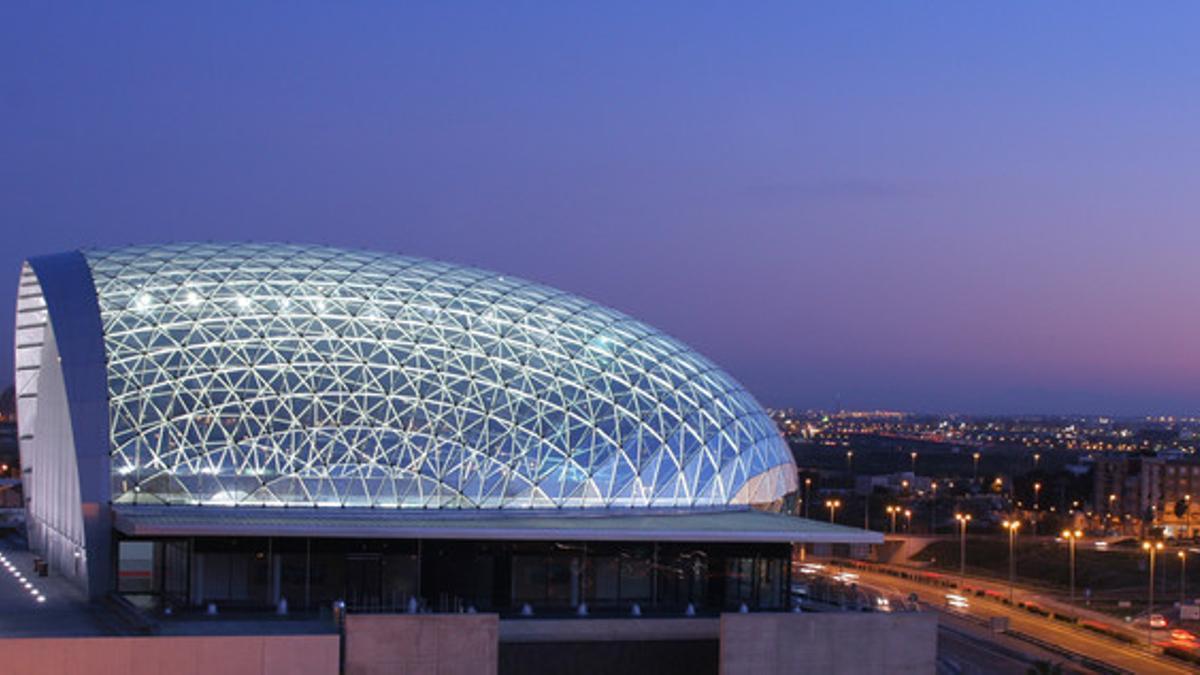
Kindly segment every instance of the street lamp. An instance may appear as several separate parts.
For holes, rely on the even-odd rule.
[[[1154,580],[1155,558],[1156,552],[1163,550],[1164,544],[1160,541],[1156,542],[1144,541],[1141,548],[1149,553],[1149,575],[1148,598],[1147,623],[1147,634],[1148,644],[1152,644],[1152,633],[1151,618],[1153,614],[1154,600]]]
[[[1034,465],[1034,469],[1037,470],[1040,458],[1040,453],[1035,452],[1033,455]]]
[[[996,476],[993,482],[993,491],[1000,494],[1003,490],[1003,478],[999,476]]]
[[[888,505],[885,510],[890,517],[892,534],[896,534],[896,519],[897,515],[900,510],[900,507],[892,505]]]
[[[1081,537],[1083,533],[1079,530],[1063,530],[1062,537],[1068,540],[1069,545],[1070,571],[1070,601],[1073,606],[1075,603],[1075,551],[1077,539]]]
[[[1020,526],[1020,522],[1015,520],[1006,520],[1001,524],[1009,532],[1009,599],[1011,604],[1013,602],[1015,575],[1015,562],[1014,549],[1015,537]]]
[[[810,491],[812,480],[810,477],[806,477],[804,483],[805,487],[804,494],[804,515],[807,520],[810,514]]]
[[[1185,528],[1184,537],[1189,539],[1191,538],[1190,523],[1190,505],[1191,495],[1189,494],[1184,495],[1185,507]]]
[[[918,454],[916,451],[910,453],[911,465],[911,472],[915,475],[915,467]]]
[[[904,512],[906,519],[906,530],[910,535],[912,531],[912,512],[910,509],[906,509]]]
[[[824,505],[829,509],[830,519],[830,524],[834,523],[835,519],[836,510],[841,506],[840,500],[827,500]]]
[[[1038,533],[1038,527],[1040,518],[1036,511],[1040,510],[1040,492],[1042,485],[1040,482],[1035,482],[1033,486],[1035,493],[1035,503],[1034,508],[1035,514],[1033,514],[1032,522],[1033,526],[1033,535],[1036,537]]]
[[[938,485],[936,481],[931,482],[931,491],[932,493],[930,507],[930,534],[936,534],[936,521],[937,499],[937,491]]]
[[[1184,606],[1186,594],[1185,590],[1186,584],[1186,566],[1187,552],[1185,549],[1181,549],[1176,553],[1180,560],[1180,607]]]
[[[973,457],[974,475],[973,479],[976,483],[978,480],[978,471],[979,463],[981,455],[980,452],[974,452]]]
[[[851,449],[846,452],[847,472],[853,474],[853,467],[852,462],[854,453]]]
[[[965,585],[965,548],[967,524],[971,520],[972,516],[968,514],[955,513],[955,519],[960,523],[960,578]]]
[[[864,495],[864,530],[870,531],[870,517],[871,495],[871,491],[867,490]]]

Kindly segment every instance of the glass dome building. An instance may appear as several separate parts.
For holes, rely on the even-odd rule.
[[[777,509],[798,487],[790,450],[760,406],[737,382],[687,346],[636,320],[563,291],[488,271],[399,255],[286,244],[177,244],[80,251],[29,259],[22,268],[17,323],[18,412],[31,542],[59,566],[108,587],[113,573],[95,559],[108,557],[111,533],[168,532],[164,524],[192,517],[214,534],[240,526],[207,507],[253,507],[260,513],[375,513],[524,512],[658,513],[751,507]]]

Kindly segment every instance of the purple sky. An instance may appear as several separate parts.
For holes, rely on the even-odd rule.
[[[873,407],[962,412],[1200,413],[1200,319],[1196,294],[1200,263],[1200,6],[1193,4],[1002,3],[748,3],[264,3],[90,3],[72,10],[16,1],[0,5],[0,297],[12,298],[23,257],[88,245],[199,239],[290,240],[390,250],[478,265],[562,287],[627,312],[683,339],[727,368],[767,405]],[[11,330],[0,331],[0,377],[11,378]]]

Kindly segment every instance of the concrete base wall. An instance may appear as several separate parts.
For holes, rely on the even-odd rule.
[[[338,675],[339,639],[337,635],[305,635],[301,636],[202,636],[59,638],[24,638],[0,639],[0,672],[53,675],[198,675]]]
[[[345,675],[372,675],[390,673],[445,675],[496,675],[502,661],[506,672],[522,674],[628,672],[704,674],[719,648],[719,670],[723,675],[766,675],[802,672],[837,673],[935,673],[937,616],[930,613],[879,614],[841,613],[803,614],[722,614],[719,624],[719,647],[709,619],[655,621],[640,619],[603,620],[578,619],[564,632],[561,621],[519,621],[518,641],[506,641],[507,658],[501,659],[500,622],[495,614],[413,615],[348,615],[344,631]],[[337,635],[282,635],[274,636],[184,636],[0,639],[0,673],[34,673],[50,675],[213,675],[338,675],[340,643]]]
[[[499,620],[496,614],[411,615],[386,615],[352,614],[347,617],[345,629],[345,675],[379,675],[393,673],[443,675],[496,675],[499,658]]]
[[[721,622],[715,618],[625,618],[511,619],[500,621],[500,642],[532,643],[537,642],[617,642],[718,640]]]
[[[805,672],[854,675],[873,673],[883,674],[910,673],[925,675],[936,672],[937,616],[930,613],[851,613],[781,614],[723,614],[721,618],[720,653],[720,674],[725,675],[766,675]]]
[[[715,638],[710,640],[543,642],[521,643],[501,642],[499,675],[718,675],[718,644]]]

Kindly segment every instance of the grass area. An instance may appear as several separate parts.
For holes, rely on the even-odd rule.
[[[1097,551],[1090,542],[1081,542],[1076,551],[1076,586],[1078,601],[1083,602],[1086,589],[1091,589],[1091,608],[1122,617],[1144,611],[1148,592],[1148,556],[1138,549]],[[1020,542],[1015,547],[1017,583],[1063,598],[1069,595],[1069,552],[1066,544],[1045,540]],[[968,538],[966,559],[968,574],[1004,581],[1008,578],[1009,553],[1007,538]],[[1166,607],[1180,599],[1180,561],[1173,550],[1156,558],[1155,606]],[[959,569],[959,542],[941,541],[932,544],[913,557],[914,561],[928,562],[932,568],[953,573]],[[1200,554],[1189,558],[1185,589],[1189,589],[1188,601],[1200,596]],[[1128,608],[1118,606],[1122,600],[1132,603]]]

